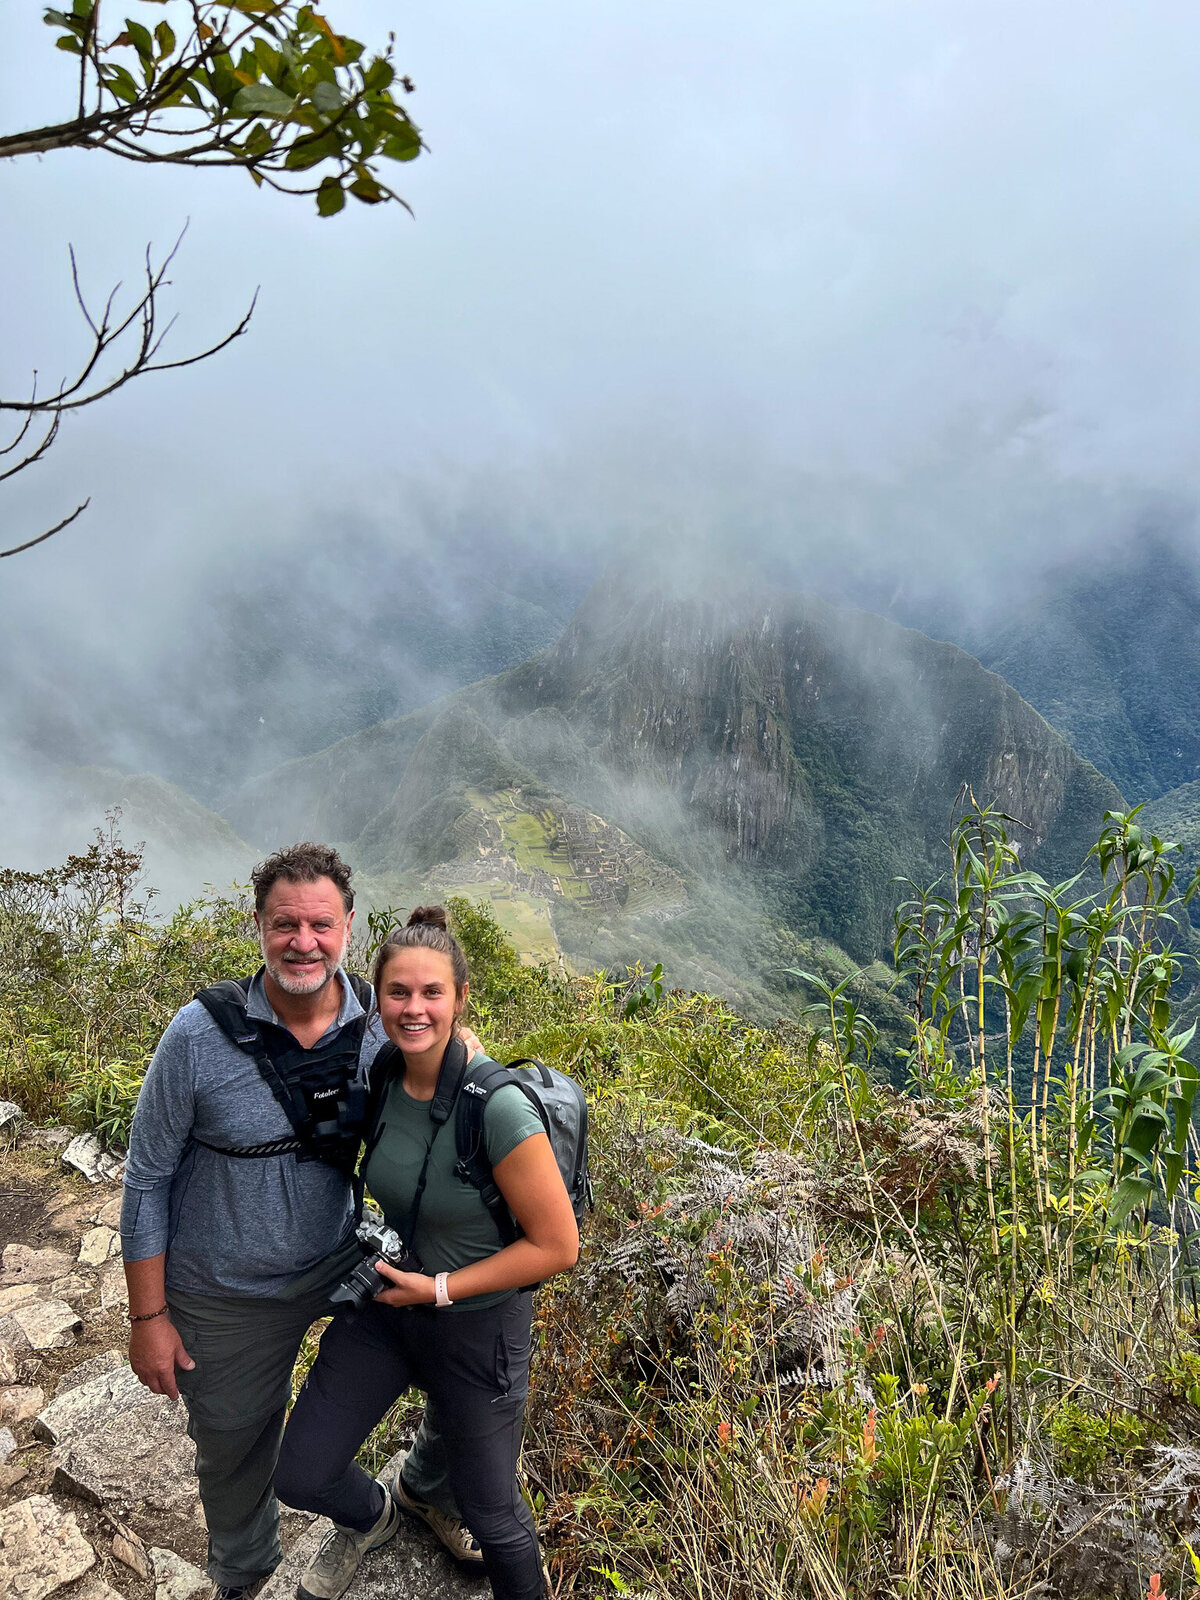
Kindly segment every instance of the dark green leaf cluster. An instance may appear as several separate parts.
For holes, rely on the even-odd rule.
[[[422,150],[420,134],[395,92],[413,88],[393,67],[391,42],[382,54],[369,54],[362,43],[340,32],[313,6],[288,0],[193,0],[190,27],[178,35],[165,18],[150,26],[131,15],[111,37],[101,35],[99,0],[74,0],[70,10],[47,9],[44,21],[58,31],[56,47],[80,60],[77,117],[55,127],[0,139],[0,156],[73,145],[105,149],[133,161],[242,167],[256,181],[284,192],[314,194],[320,215],[332,215],[344,208],[347,194],[368,205],[401,198],[382,179],[382,163],[412,161]],[[142,13],[163,0],[141,0]]]

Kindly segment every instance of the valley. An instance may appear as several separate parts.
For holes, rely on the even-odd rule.
[[[149,877],[180,898],[191,854],[192,888],[244,879],[254,859],[282,842],[308,836],[336,842],[354,864],[365,903],[389,907],[459,893],[485,898],[526,958],[585,970],[662,959],[672,982],[725,994],[757,1015],[791,1009],[796,992],[784,969],[822,957],[832,973],[886,959],[900,880],[932,881],[944,871],[947,822],[962,785],[1012,816],[1023,862],[1050,877],[1065,876],[1094,839],[1104,812],[1126,805],[1126,795],[1051,724],[1080,730],[1092,680],[1115,649],[1124,653],[1124,677],[1112,679],[1128,727],[1141,680],[1169,648],[1183,676],[1158,702],[1167,722],[1155,733],[1145,713],[1137,761],[1118,757],[1113,735],[1079,740],[1117,772],[1143,775],[1155,749],[1172,736],[1187,771],[1181,728],[1191,671],[1179,605],[1166,607],[1168,638],[1134,656],[1124,644],[1140,624],[1132,616],[1124,633],[1092,629],[1090,655],[1059,659],[1049,642],[1069,615],[1076,640],[1087,627],[1087,605],[1068,586],[1029,617],[1025,635],[977,637],[978,649],[1006,666],[998,675],[962,648],[870,613],[742,578],[717,594],[670,569],[614,567],[593,585],[554,640],[525,660],[225,789],[213,810],[151,775],[53,773],[47,788],[80,795],[67,817],[84,842],[83,809],[122,804],[125,837],[146,840]],[[1161,797],[1146,817],[1192,847],[1186,784]],[[1069,710],[1060,686],[1072,660],[1092,663]],[[1004,679],[1008,671],[1035,690],[1053,714],[1050,723]],[[1092,583],[1131,581],[1123,568]]]

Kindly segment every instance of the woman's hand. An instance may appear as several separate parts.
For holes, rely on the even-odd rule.
[[[486,1054],[480,1041],[471,1028],[460,1024],[459,1035],[467,1049],[468,1055],[468,1061],[477,1053]]]
[[[424,1274],[400,1271],[384,1261],[376,1262],[376,1270],[396,1287],[385,1289],[375,1298],[382,1304],[398,1307],[435,1303],[435,1286],[433,1277]]]

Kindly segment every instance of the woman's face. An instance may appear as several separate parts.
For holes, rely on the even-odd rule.
[[[389,1039],[400,1048],[406,1057],[440,1059],[466,1000],[468,986],[464,983],[462,993],[456,995],[451,959],[442,952],[417,947],[396,949],[384,968],[377,997],[382,1025]]]

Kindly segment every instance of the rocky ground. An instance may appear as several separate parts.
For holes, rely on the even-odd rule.
[[[0,1596],[26,1600],[201,1600],[210,1587],[202,1569],[206,1543],[183,1404],[152,1395],[139,1384],[125,1361],[127,1330],[119,1238],[120,1168],[89,1138],[76,1138],[64,1130],[26,1128],[0,1107]],[[460,1573],[426,1529],[406,1521],[395,1541],[369,1559],[355,1587],[356,1600],[403,1593],[417,1600],[478,1600],[487,1587]],[[291,1600],[296,1578],[326,1527],[289,1514],[284,1522],[285,1565],[270,1583],[268,1600]]]

